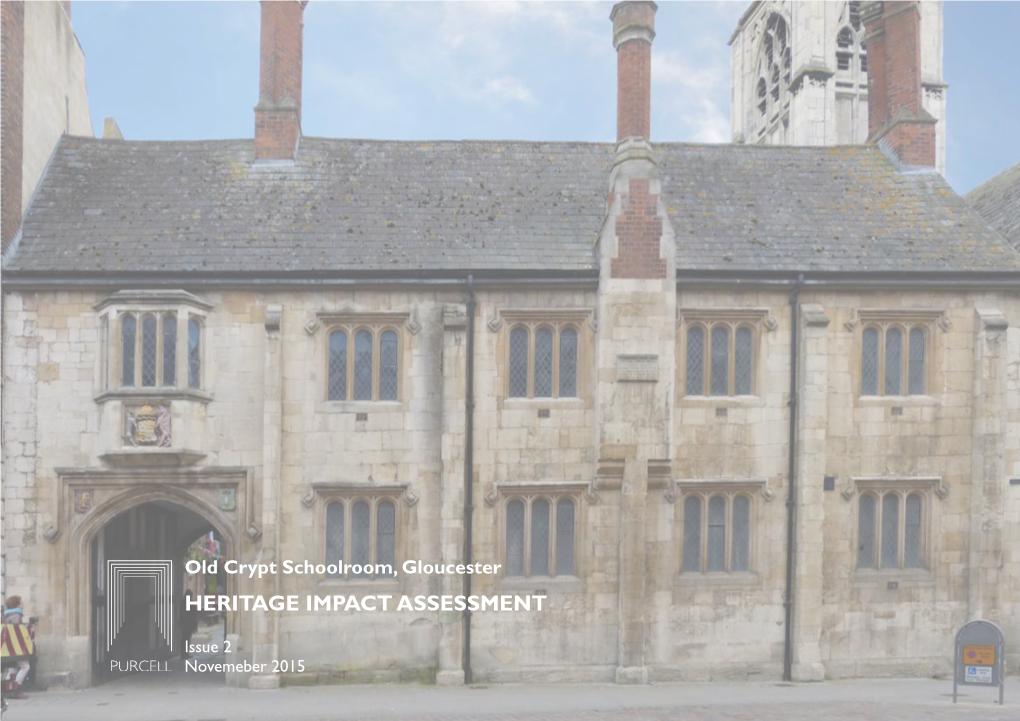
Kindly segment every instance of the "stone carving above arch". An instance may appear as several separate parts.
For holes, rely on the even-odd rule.
[[[207,505],[211,512],[221,514],[217,508],[220,489],[233,489],[241,510],[231,512],[236,514],[234,520],[224,519],[234,536],[242,535],[253,542],[261,536],[261,529],[255,515],[254,482],[252,469],[245,467],[181,467],[155,466],[150,467],[80,468],[57,468],[55,487],[57,511],[43,535],[48,542],[55,543],[69,527],[74,534],[80,526],[91,524],[92,518],[125,492],[156,492],[175,493]],[[86,510],[77,502],[82,496],[86,491],[90,500]]]

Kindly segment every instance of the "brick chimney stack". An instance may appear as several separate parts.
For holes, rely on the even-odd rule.
[[[610,18],[613,23],[613,42],[618,55],[617,142],[630,138],[650,139],[651,52],[652,42],[655,36],[654,23],[657,6],[654,1],[620,2],[613,7]]]
[[[270,1],[262,0],[261,5],[260,89],[258,104],[255,108],[255,161],[291,160],[295,158],[300,135],[302,72],[303,14],[307,2],[295,0]]]
[[[921,18],[919,1],[905,2],[862,2],[862,19],[865,25],[868,56],[869,100],[869,141],[877,143],[905,167],[936,168],[936,120],[923,107],[921,52]]]

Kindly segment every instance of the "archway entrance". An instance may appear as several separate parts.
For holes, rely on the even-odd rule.
[[[90,544],[91,574],[92,680],[94,684],[110,681],[158,683],[177,682],[185,680],[222,682],[222,674],[213,680],[206,674],[185,674],[183,629],[193,625],[195,632],[191,642],[207,647],[215,643],[222,650],[226,619],[205,617],[184,611],[184,593],[214,593],[224,590],[225,579],[189,576],[183,568],[189,558],[211,558],[228,551],[226,541],[213,523],[198,512],[172,501],[159,499],[134,505],[110,519],[93,534]],[[173,561],[172,572],[155,573],[123,571],[111,577],[110,561],[162,561]],[[216,660],[217,654],[206,651],[192,655],[203,660]]]

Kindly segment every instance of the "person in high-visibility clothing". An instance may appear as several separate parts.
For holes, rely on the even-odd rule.
[[[16,595],[6,598],[2,623],[19,625],[24,624],[24,611],[21,605],[21,597]],[[30,661],[21,658],[18,662],[18,670],[12,683],[10,692],[7,696],[14,699],[23,699],[28,697],[20,688],[31,668]]]

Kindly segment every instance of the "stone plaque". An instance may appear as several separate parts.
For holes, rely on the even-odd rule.
[[[659,377],[658,355],[617,355],[617,379],[621,382],[657,382]]]

